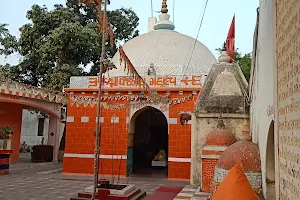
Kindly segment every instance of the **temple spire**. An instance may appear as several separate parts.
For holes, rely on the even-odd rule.
[[[166,13],[164,14],[168,13],[167,4],[167,0],[163,0],[162,2],[162,6],[161,13]]]
[[[168,13],[167,4],[167,0],[163,0],[162,2],[162,6],[161,13],[159,16],[159,21],[154,25],[154,29],[157,30],[174,30],[175,28],[174,24],[168,19],[170,19],[170,15]]]

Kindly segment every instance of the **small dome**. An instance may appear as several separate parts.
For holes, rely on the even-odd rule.
[[[233,134],[232,134],[228,131],[226,129],[218,128],[211,132],[210,132],[206,138],[206,140],[205,145],[210,146],[229,146],[233,144],[236,140]]]
[[[221,155],[217,164],[217,168],[227,169],[231,169],[235,164],[239,162],[244,171],[253,172],[261,172],[261,164],[259,150],[259,146],[249,141],[240,141],[233,144],[226,149]]]
[[[208,146],[229,146],[233,144],[236,140],[233,134],[232,134],[228,131],[225,128],[225,126],[222,118],[219,118],[217,129],[211,132],[207,135],[205,145]]]

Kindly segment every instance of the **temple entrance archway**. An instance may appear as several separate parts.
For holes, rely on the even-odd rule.
[[[275,158],[274,131],[274,121],[272,121],[269,127],[267,143],[266,160],[266,175],[267,193],[267,199],[275,199],[276,196],[275,191]]]
[[[47,137],[47,141],[43,143],[48,145],[53,146],[53,161],[56,162],[58,161],[58,153],[59,143],[63,125],[61,122],[61,108],[66,99],[64,95],[59,92],[55,92],[44,89],[26,85],[12,81],[3,80],[0,76],[0,127],[8,126],[12,129],[13,133],[10,138],[11,142],[10,149],[12,153],[10,157],[10,162],[13,163],[18,162],[19,159],[20,143],[23,121],[23,110],[34,110],[43,113],[47,115],[49,121],[47,130],[42,130],[42,128],[36,132],[40,132],[41,137],[44,137],[43,133],[46,133]],[[45,124],[41,122],[41,127]],[[36,124],[38,129],[38,121]]]
[[[128,151],[127,162],[127,175],[134,174],[152,175],[153,174],[167,176],[167,169],[168,147],[168,124],[167,119],[163,113],[159,110],[153,107],[148,106],[141,109],[135,112],[131,118],[130,122],[129,131]],[[155,156],[162,150],[166,151],[165,152],[165,160],[154,160]]]

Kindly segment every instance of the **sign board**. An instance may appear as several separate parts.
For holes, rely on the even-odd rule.
[[[144,77],[144,81],[152,88],[201,88],[205,80],[206,76],[202,75],[196,76],[168,76],[148,77]],[[144,83],[142,81],[138,82],[131,77],[125,76],[120,76],[118,77],[111,77],[105,78],[103,85],[104,88],[108,88],[112,89],[114,88],[118,89],[123,88],[138,88],[142,87]],[[71,77],[70,82],[70,88],[98,88],[99,82],[99,78],[96,76],[84,76],[80,77]]]

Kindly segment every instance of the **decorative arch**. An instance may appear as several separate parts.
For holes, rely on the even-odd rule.
[[[150,107],[157,108],[155,109],[160,110],[165,116],[167,120],[169,117],[169,107],[167,107],[167,109],[162,110],[162,108],[166,108],[166,105],[164,104],[155,104],[157,105],[146,106],[142,108],[131,108],[130,110],[130,114],[129,118],[131,122],[131,120],[134,115],[135,117],[137,113],[139,113],[145,109],[145,108]],[[133,105],[134,105],[135,102],[130,103]]]
[[[40,96],[35,96],[23,94],[21,92],[13,91],[8,91],[1,88],[0,95],[0,103],[14,105],[18,105],[18,113],[21,113],[22,116],[22,109],[28,109],[28,108],[32,109],[46,113],[50,116],[49,121],[48,137],[47,144],[54,146],[53,153],[53,162],[58,162],[58,155],[59,143],[61,131],[61,106],[62,102],[58,101],[53,101],[51,102],[41,98]],[[19,158],[19,151],[21,132],[22,117],[14,120],[14,125],[17,130],[14,135],[13,133],[12,140],[12,148],[14,152],[11,157],[11,162],[13,163],[18,162]],[[2,119],[2,124],[8,123]],[[18,126],[15,125],[18,124]],[[16,111],[11,111],[14,112]]]
[[[266,151],[266,180],[267,188],[266,186],[267,192],[267,199],[274,199],[276,198],[275,179],[275,146],[274,127],[274,121],[272,120],[270,124],[268,133]]]
[[[160,112],[164,115],[167,122],[168,124],[168,110],[162,111],[161,112],[160,107],[159,105],[156,105],[152,106],[146,106],[142,108],[138,109],[133,109],[130,111],[129,130],[129,134],[132,133],[134,133],[136,118],[143,112],[146,110],[151,109],[155,109]]]
[[[35,109],[35,110],[44,112],[50,115],[60,119],[62,117],[58,115],[59,114],[41,105],[36,104],[28,102],[21,101],[17,100],[9,99],[4,99],[0,98],[0,102],[9,103],[19,104],[25,106],[25,107]],[[60,109],[60,106],[57,106],[57,109]]]
[[[165,136],[163,141],[165,141],[168,143],[169,143],[168,134],[169,134],[169,130],[167,117],[168,111],[162,112],[164,111],[159,110],[159,106],[146,106],[140,109],[135,109],[133,113],[131,110],[130,117],[130,118],[128,130],[128,144],[127,163],[127,176],[131,174],[132,173],[133,165],[134,164],[133,161],[134,154],[133,152],[135,147],[134,142],[136,140],[135,136],[136,138],[138,136],[136,132],[136,122],[139,116],[146,111],[148,111],[152,109],[155,112],[160,112],[161,116],[163,116],[165,121],[161,124],[165,124],[167,129],[167,132]],[[152,122],[148,122],[152,125],[149,126],[153,126]],[[153,136],[151,132],[151,134],[151,139]],[[167,153],[168,149],[168,147],[166,150]]]

